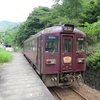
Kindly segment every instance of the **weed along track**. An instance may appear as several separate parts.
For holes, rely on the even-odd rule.
[[[52,94],[55,98],[57,100],[89,100],[87,98],[76,90],[72,88],[65,88],[53,87],[55,88],[51,88],[49,89]]]

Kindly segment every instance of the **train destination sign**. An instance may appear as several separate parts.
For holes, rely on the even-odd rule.
[[[74,25],[71,25],[65,24],[63,28],[65,32],[66,31],[71,32],[74,30]]]

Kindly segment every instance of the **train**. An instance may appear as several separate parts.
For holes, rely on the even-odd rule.
[[[33,67],[39,75],[42,80],[47,87],[52,87],[56,86],[59,87],[66,86],[70,86],[74,83],[76,82],[79,84],[84,82],[84,78],[86,67],[86,34],[80,30],[74,27],[74,25],[70,24],[64,24],[62,25],[54,26],[46,28],[34,35],[31,35],[28,39],[24,41],[23,46],[23,53]]]

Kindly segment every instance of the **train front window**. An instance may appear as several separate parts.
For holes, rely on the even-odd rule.
[[[58,52],[58,36],[46,36],[45,40],[46,38],[45,47],[45,51],[48,52]]]
[[[71,39],[64,39],[64,52],[71,52]]]
[[[76,42],[77,41],[76,43],[78,44],[76,44],[77,48],[77,51],[85,51],[85,38],[77,38]]]

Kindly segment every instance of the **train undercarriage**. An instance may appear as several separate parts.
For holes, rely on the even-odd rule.
[[[61,87],[66,86],[64,87],[69,87],[73,85],[74,82],[75,84],[75,82],[80,86],[84,85],[84,72],[73,72],[75,73],[71,72],[73,73],[66,73],[54,74],[50,74],[42,75],[42,79],[44,83],[45,83],[47,87],[53,87],[54,86]]]

